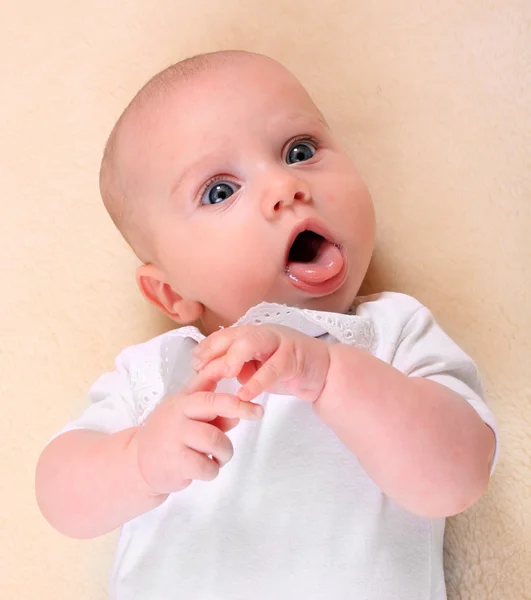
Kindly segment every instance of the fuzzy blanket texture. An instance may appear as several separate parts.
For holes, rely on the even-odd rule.
[[[35,501],[33,476],[37,457],[49,437],[86,406],[86,391],[124,346],[145,340],[171,326],[142,301],[134,285],[135,259],[114,230],[99,200],[97,173],[106,135],[133,93],[156,71],[188,55],[216,49],[239,48],[266,53],[282,61],[300,77],[359,166],[375,199],[378,222],[378,246],[365,290],[387,289],[409,293],[430,307],[441,324],[477,362],[502,433],[502,454],[488,494],[478,505],[448,523],[445,557],[450,600],[522,600],[531,597],[531,389],[528,372],[531,356],[531,4],[528,0],[471,0],[467,2],[333,0],[309,3],[301,0],[242,3],[238,0],[69,1],[22,0],[4,5],[0,41],[1,72],[0,231],[2,293],[0,299],[2,417],[0,427],[0,596],[7,599],[104,600],[116,535],[83,542],[65,538],[51,529],[39,514]]]

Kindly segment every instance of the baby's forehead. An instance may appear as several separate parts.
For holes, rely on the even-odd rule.
[[[205,112],[214,113],[220,120],[224,115],[237,113],[243,108],[250,110],[255,109],[270,112],[276,111],[283,105],[301,106],[316,109],[305,89],[292,73],[274,60],[262,56],[244,55],[233,60],[211,66],[207,69],[187,75],[177,75],[167,80],[151,86],[139,97],[141,107],[150,111],[172,112],[180,110],[180,114],[189,121],[194,121]]]
[[[210,155],[229,155],[253,144],[283,136],[311,133],[327,125],[305,89],[291,73],[272,60],[253,60],[227,64],[185,77],[178,77],[152,87],[149,91],[140,95],[125,129],[121,145],[131,180],[144,179],[145,174],[151,182],[177,167],[208,160]]]
[[[229,135],[237,137],[246,132],[261,131],[297,121],[311,120],[324,122],[324,118],[300,83],[294,78],[279,77],[276,82],[264,74],[260,75],[246,73],[242,74],[228,71],[199,77],[192,82],[187,82],[168,91],[163,97],[153,98],[144,104],[139,124],[144,133],[155,133],[164,138],[168,136],[176,142],[180,139],[192,139],[200,145],[216,137],[218,133],[225,131]]]

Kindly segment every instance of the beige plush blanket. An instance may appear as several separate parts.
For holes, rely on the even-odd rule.
[[[37,456],[49,437],[84,407],[87,388],[125,345],[144,340],[170,326],[141,302],[133,284],[134,260],[113,229],[99,202],[96,173],[107,132],[134,91],[158,69],[195,52],[236,47],[268,53],[286,63],[304,82],[357,161],[376,201],[379,223],[378,247],[367,288],[400,290],[413,295],[432,308],[442,325],[476,360],[484,376],[489,402],[500,420],[503,449],[489,495],[473,509],[450,522],[445,545],[450,599],[521,600],[531,597],[531,387],[529,381],[531,332],[531,5],[529,0],[470,0],[466,2],[396,0],[259,1],[219,0],[79,0],[21,0],[3,3],[0,30],[0,173],[0,287],[1,374],[0,463],[0,597],[5,599],[104,600],[115,536],[83,542],[69,540],[54,532],[39,515],[34,498],[33,477]]]

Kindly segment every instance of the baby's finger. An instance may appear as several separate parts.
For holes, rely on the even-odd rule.
[[[192,364],[193,368],[197,370],[205,367],[210,361],[223,355],[236,339],[245,334],[249,328],[245,326],[239,327],[231,327],[219,330],[211,334],[203,340],[193,349],[192,354],[196,357]]]
[[[218,417],[223,417],[232,419],[259,420],[263,415],[263,406],[256,404],[242,401],[232,394],[211,392],[199,392],[186,396],[182,400],[182,409],[185,416],[194,420],[207,422],[212,421]]]
[[[184,479],[210,481],[216,478],[219,473],[220,467],[216,461],[211,459],[206,455],[184,445],[181,452],[179,469]]]
[[[204,391],[212,391],[216,389],[217,384],[221,379],[225,378],[226,366],[222,359],[216,359],[208,364],[204,369],[192,376],[182,390],[183,393],[189,394]]]
[[[226,372],[226,377],[230,378],[238,375],[244,364],[254,360],[261,362],[266,362],[277,350],[280,343],[280,339],[276,332],[265,328],[259,328],[255,327],[249,330],[247,334],[234,341],[234,342],[227,351],[224,358],[224,362],[227,366]]]
[[[219,429],[211,424],[189,420],[183,430],[182,442],[188,447],[206,455],[211,455],[221,467],[233,457],[233,446],[229,438]]]
[[[241,388],[237,393],[238,398],[245,401],[249,401],[256,397],[263,392],[269,389],[279,382],[284,374],[289,372],[288,363],[289,359],[287,353],[279,350],[257,370]]]
[[[243,365],[241,370],[237,377],[240,384],[242,385],[246,384],[249,380],[256,372],[260,366],[261,366],[259,362],[253,360],[253,361],[248,362]]]
[[[236,427],[240,421],[239,419],[231,419],[223,417],[218,417],[209,423],[213,425],[225,433]]]

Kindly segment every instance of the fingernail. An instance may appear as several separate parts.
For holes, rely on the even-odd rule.
[[[224,364],[222,368],[222,374],[225,376],[229,375],[230,372],[232,367],[230,365],[226,364]]]
[[[196,345],[192,350],[192,354],[196,356],[200,354],[202,350],[203,349],[199,346],[201,345]]]
[[[202,361],[201,360],[196,358],[197,359],[192,360],[191,365],[193,369],[197,371],[198,370],[200,369],[202,365]]]

